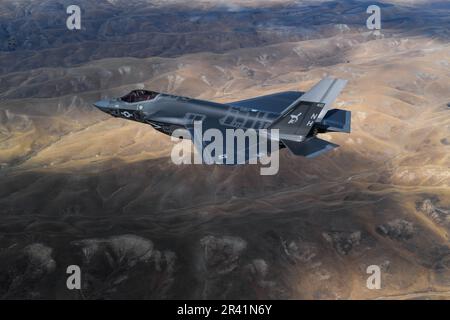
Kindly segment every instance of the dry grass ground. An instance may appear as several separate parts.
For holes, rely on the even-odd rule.
[[[416,29],[398,30],[394,14],[407,14],[409,6],[421,6],[420,2],[398,2],[385,13],[392,19],[380,38],[357,26],[340,24],[332,12],[347,12],[353,21],[366,13],[351,16],[352,8],[364,8],[365,3],[351,2],[347,6],[324,2],[322,11],[328,14],[329,25],[314,27],[323,37],[302,38],[271,35],[271,41],[242,48],[231,47],[212,53],[206,47],[200,52],[154,57],[82,57],[90,61],[63,68],[49,65],[0,74],[0,254],[5,262],[0,264],[2,297],[55,298],[284,298],[305,299],[450,298],[450,108],[450,45],[441,21],[448,22],[449,6],[422,8],[423,14]],[[324,137],[341,147],[314,160],[294,157],[282,149],[279,175],[259,176],[259,166],[175,166],[170,160],[171,143],[169,138],[144,125],[111,118],[92,108],[91,103],[101,97],[117,96],[135,87],[225,102],[286,90],[305,90],[326,75],[348,79],[349,83],[335,105],[352,112],[352,131],[350,135],[328,134]],[[66,264],[79,263],[87,274],[83,295],[67,291],[63,286]],[[382,290],[366,289],[366,267],[374,263],[382,267]],[[274,17],[291,11],[301,16],[312,16],[318,11],[283,3],[283,9],[274,10]],[[238,4],[226,10],[242,10]]]

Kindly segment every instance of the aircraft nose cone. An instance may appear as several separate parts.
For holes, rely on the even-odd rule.
[[[109,103],[107,100],[100,100],[94,103],[95,108],[96,107],[102,111],[106,111],[104,110],[108,109]]]

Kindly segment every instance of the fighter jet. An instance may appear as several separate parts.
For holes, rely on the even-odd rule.
[[[203,130],[216,129],[224,134],[227,129],[257,130],[264,129],[269,130],[278,129],[276,140],[271,134],[267,135],[271,143],[278,143],[279,148],[287,148],[295,155],[312,158],[339,146],[316,137],[319,133],[332,132],[341,132],[350,133],[351,111],[332,108],[332,103],[343,89],[348,81],[328,77],[323,79],[306,92],[294,91],[286,91],[228,103],[219,103],[145,90],[134,90],[122,97],[109,100],[102,100],[95,102],[94,106],[101,110],[113,116],[149,124],[155,129],[167,135],[172,135],[176,129],[185,129],[189,133],[188,138],[195,142],[195,124],[200,122]],[[242,163],[247,163],[252,156],[259,157],[259,152],[254,155],[249,154],[249,147],[247,144],[242,150],[234,150],[235,153],[243,152],[247,155]],[[198,149],[205,149],[205,142],[194,143]],[[223,159],[224,155],[218,155],[216,159]],[[203,150],[197,150],[201,155]]]

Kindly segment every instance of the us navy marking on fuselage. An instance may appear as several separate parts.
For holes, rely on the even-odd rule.
[[[132,114],[131,113],[127,111],[124,111],[120,113],[127,118],[133,117],[132,116]]]

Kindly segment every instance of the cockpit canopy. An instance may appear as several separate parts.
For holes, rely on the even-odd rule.
[[[153,99],[160,93],[151,91],[144,90],[134,90],[132,91],[126,95],[120,98],[120,100],[130,103],[152,100]]]

